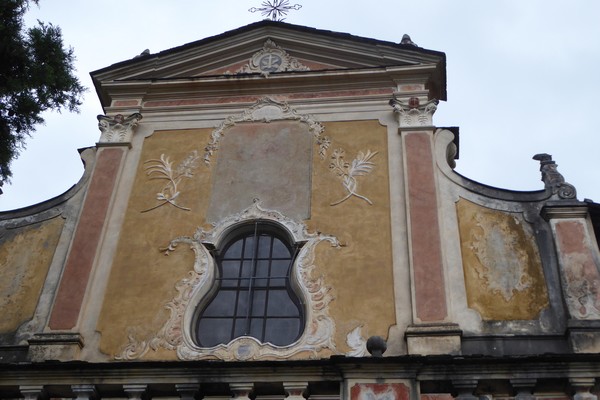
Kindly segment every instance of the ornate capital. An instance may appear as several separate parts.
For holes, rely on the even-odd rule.
[[[438,100],[434,99],[429,101],[421,106],[419,99],[415,97],[409,99],[408,103],[403,102],[394,97],[389,103],[399,115],[399,124],[400,128],[424,127],[433,125],[432,117],[437,109]]]
[[[538,160],[540,163],[541,179],[545,185],[545,189],[551,191],[553,196],[557,197],[560,199],[576,199],[576,190],[574,186],[566,182],[563,176],[557,170],[557,166],[556,162],[552,160],[552,156],[545,153],[540,153],[533,156],[533,160]]]
[[[97,118],[99,122],[98,127],[102,133],[100,138],[99,143],[130,143],[133,131],[143,116],[139,113],[135,113],[125,118],[122,114],[118,114],[113,117],[110,117],[102,115],[98,115]]]

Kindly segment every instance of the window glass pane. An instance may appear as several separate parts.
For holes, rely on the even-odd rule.
[[[259,278],[268,278],[269,276],[269,267],[270,261],[268,260],[259,260],[261,261],[257,261],[256,272],[255,276]]]
[[[271,242],[272,237],[269,235],[262,235],[259,239],[258,254],[258,258],[269,258],[270,256]]]
[[[223,258],[231,259],[232,258],[240,258],[242,253],[243,238],[233,243],[226,251]]]
[[[288,275],[288,269],[291,263],[291,260],[273,260],[271,263],[271,277],[287,277]]]
[[[296,318],[278,318],[276,319],[268,319],[266,323],[265,337],[264,342],[269,342],[276,345],[287,345],[293,343],[299,335],[300,329],[300,321]]]
[[[202,315],[209,317],[218,317],[233,316],[236,298],[236,291],[224,290],[220,290],[215,297],[206,308]]]
[[[246,326],[247,322],[246,318],[236,318],[234,322],[235,324],[234,329],[234,333],[232,338],[234,338],[247,335],[246,334]]]
[[[299,316],[299,311],[296,305],[289,296],[288,290],[269,290],[268,298],[267,315],[269,317],[294,317]]]
[[[252,318],[251,320],[250,331],[249,335],[258,339],[262,341],[263,339],[263,327],[264,319],[260,318]]]
[[[240,261],[221,261],[221,277],[222,281],[221,285],[225,287],[236,287],[239,275]]]
[[[200,319],[198,326],[198,339],[201,346],[206,347],[211,347],[223,343],[227,343],[231,340],[232,320],[230,319],[217,319],[207,318],[205,319]]]
[[[245,238],[244,258],[248,259],[252,259],[254,256],[255,248],[254,239],[253,235]]]
[[[290,252],[283,242],[277,238],[273,238],[273,250],[272,257],[275,258],[290,258],[291,256]]]
[[[266,291],[262,290],[256,290],[254,293],[253,299],[252,310],[252,316],[258,316],[262,317],[265,313],[265,309]]]
[[[240,277],[240,286],[243,287],[248,287],[250,283],[250,279],[252,276],[252,272],[253,267],[251,261],[244,261],[242,264],[241,272]]]
[[[238,293],[237,309],[235,315],[239,317],[246,317],[248,311],[249,295],[249,291],[247,290],[243,290]]]

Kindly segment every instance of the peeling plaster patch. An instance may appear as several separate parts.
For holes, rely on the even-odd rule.
[[[532,230],[521,214],[503,212],[489,209],[461,199],[457,204],[465,282],[469,307],[479,312],[484,320],[534,320],[544,308],[548,306],[549,302],[539,254]]]
[[[41,223],[28,226],[10,235],[6,235],[0,244],[0,308],[2,317],[0,319],[0,333],[6,333],[14,331],[23,323],[32,317],[40,295],[44,281],[60,236],[64,223],[63,218],[58,217]]]
[[[591,241],[582,224],[577,221],[560,221],[556,226],[557,242],[561,256],[560,264],[564,283],[565,298],[571,315],[579,319],[600,319],[600,275],[592,253],[590,251]]]

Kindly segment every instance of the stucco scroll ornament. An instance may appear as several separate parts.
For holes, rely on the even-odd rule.
[[[166,204],[170,204],[175,207],[189,212],[191,208],[183,207],[175,202],[180,193],[178,186],[183,178],[191,178],[194,172],[197,167],[197,163],[199,156],[196,150],[194,150],[174,168],[168,156],[161,154],[160,159],[153,159],[145,161],[146,166],[145,169],[149,179],[165,180],[166,182],[161,191],[156,194],[156,198],[160,203],[157,205],[140,212],[148,212]]]
[[[437,109],[439,101],[435,99],[433,99],[424,104],[420,104],[420,100],[415,97],[409,99],[408,103],[405,103],[394,97],[389,103],[399,115],[399,124],[400,128],[420,127],[433,125],[433,115]]]
[[[344,160],[345,153],[343,149],[337,149],[333,151],[331,158],[332,160],[329,167],[332,172],[341,179],[345,190],[347,191],[347,195],[341,199],[330,204],[332,206],[338,205],[353,196],[362,199],[372,206],[373,203],[368,198],[356,192],[358,184],[356,177],[366,175],[370,173],[375,165],[371,160],[379,152],[372,152],[368,149],[365,153],[359,151],[356,158],[350,163]]]
[[[241,68],[235,73],[260,73],[266,77],[271,73],[275,72],[290,71],[309,71],[310,69],[301,63],[295,58],[290,56],[286,51],[269,39],[267,39],[264,44],[262,49],[254,54],[249,61],[250,62]]]
[[[347,345],[352,349],[344,355],[348,357],[363,357],[368,354],[366,346],[367,341],[363,338],[361,330],[363,325],[359,325],[347,334],[346,341]]]
[[[102,115],[98,115],[97,118],[99,122],[98,127],[101,132],[101,136],[98,143],[127,143],[131,141],[133,130],[142,118],[141,113],[135,113],[125,118],[122,114],[118,114],[113,117],[110,117]]]
[[[556,195],[561,199],[576,199],[576,190],[574,186],[566,182],[563,176],[557,170],[557,166],[556,162],[552,160],[552,156],[545,153],[540,153],[533,156],[533,159],[540,162],[541,179],[544,183],[546,189],[551,191],[552,195]]]
[[[217,359],[229,361],[238,360],[284,359],[301,352],[308,352],[315,358],[319,351],[325,349],[337,353],[333,339],[335,331],[335,325],[329,314],[329,303],[334,299],[322,276],[318,277],[313,276],[316,247],[323,242],[327,242],[333,247],[341,247],[340,242],[335,237],[318,233],[309,233],[305,225],[291,219],[276,211],[263,209],[258,200],[253,205],[240,213],[228,217],[217,223],[209,231],[199,227],[192,237],[184,236],[173,239],[163,251],[167,255],[175,250],[181,243],[188,246],[195,252],[195,260],[192,271],[175,285],[177,295],[164,306],[170,311],[170,318],[156,334],[149,338],[139,340],[131,330],[129,337],[129,343],[115,359],[126,360],[140,359],[150,350],[161,348],[175,350],[179,359],[184,360]],[[208,348],[198,346],[192,338],[192,331],[194,311],[210,292],[215,276],[216,266],[209,250],[219,243],[236,226],[258,220],[270,221],[286,228],[294,241],[304,243],[295,261],[292,278],[297,282],[306,304],[306,326],[303,334],[297,341],[287,346],[276,346],[269,343],[261,343],[254,338],[246,336],[239,337],[228,343]]]
[[[210,141],[205,148],[204,161],[207,166],[210,166],[211,158],[214,153],[218,150],[220,141],[228,129],[242,122],[260,122],[269,123],[273,121],[286,121],[284,120],[297,121],[306,124],[310,133],[314,137],[316,145],[319,147],[319,157],[324,160],[331,142],[327,136],[323,135],[324,127],[311,116],[299,114],[296,110],[292,109],[287,102],[279,102],[268,97],[263,97],[246,110],[241,114],[227,117],[212,133]]]

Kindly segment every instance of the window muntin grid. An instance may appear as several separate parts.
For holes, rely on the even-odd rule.
[[[291,280],[292,268],[296,251],[276,228],[267,224],[255,223],[250,231],[246,226],[226,244],[222,253],[217,259],[218,275],[215,279],[216,291],[211,300],[201,310],[196,321],[196,338],[201,347],[210,347],[227,343],[240,336],[253,336],[261,342],[280,346],[289,345],[299,338],[304,328],[304,318],[301,300],[295,292]]]

